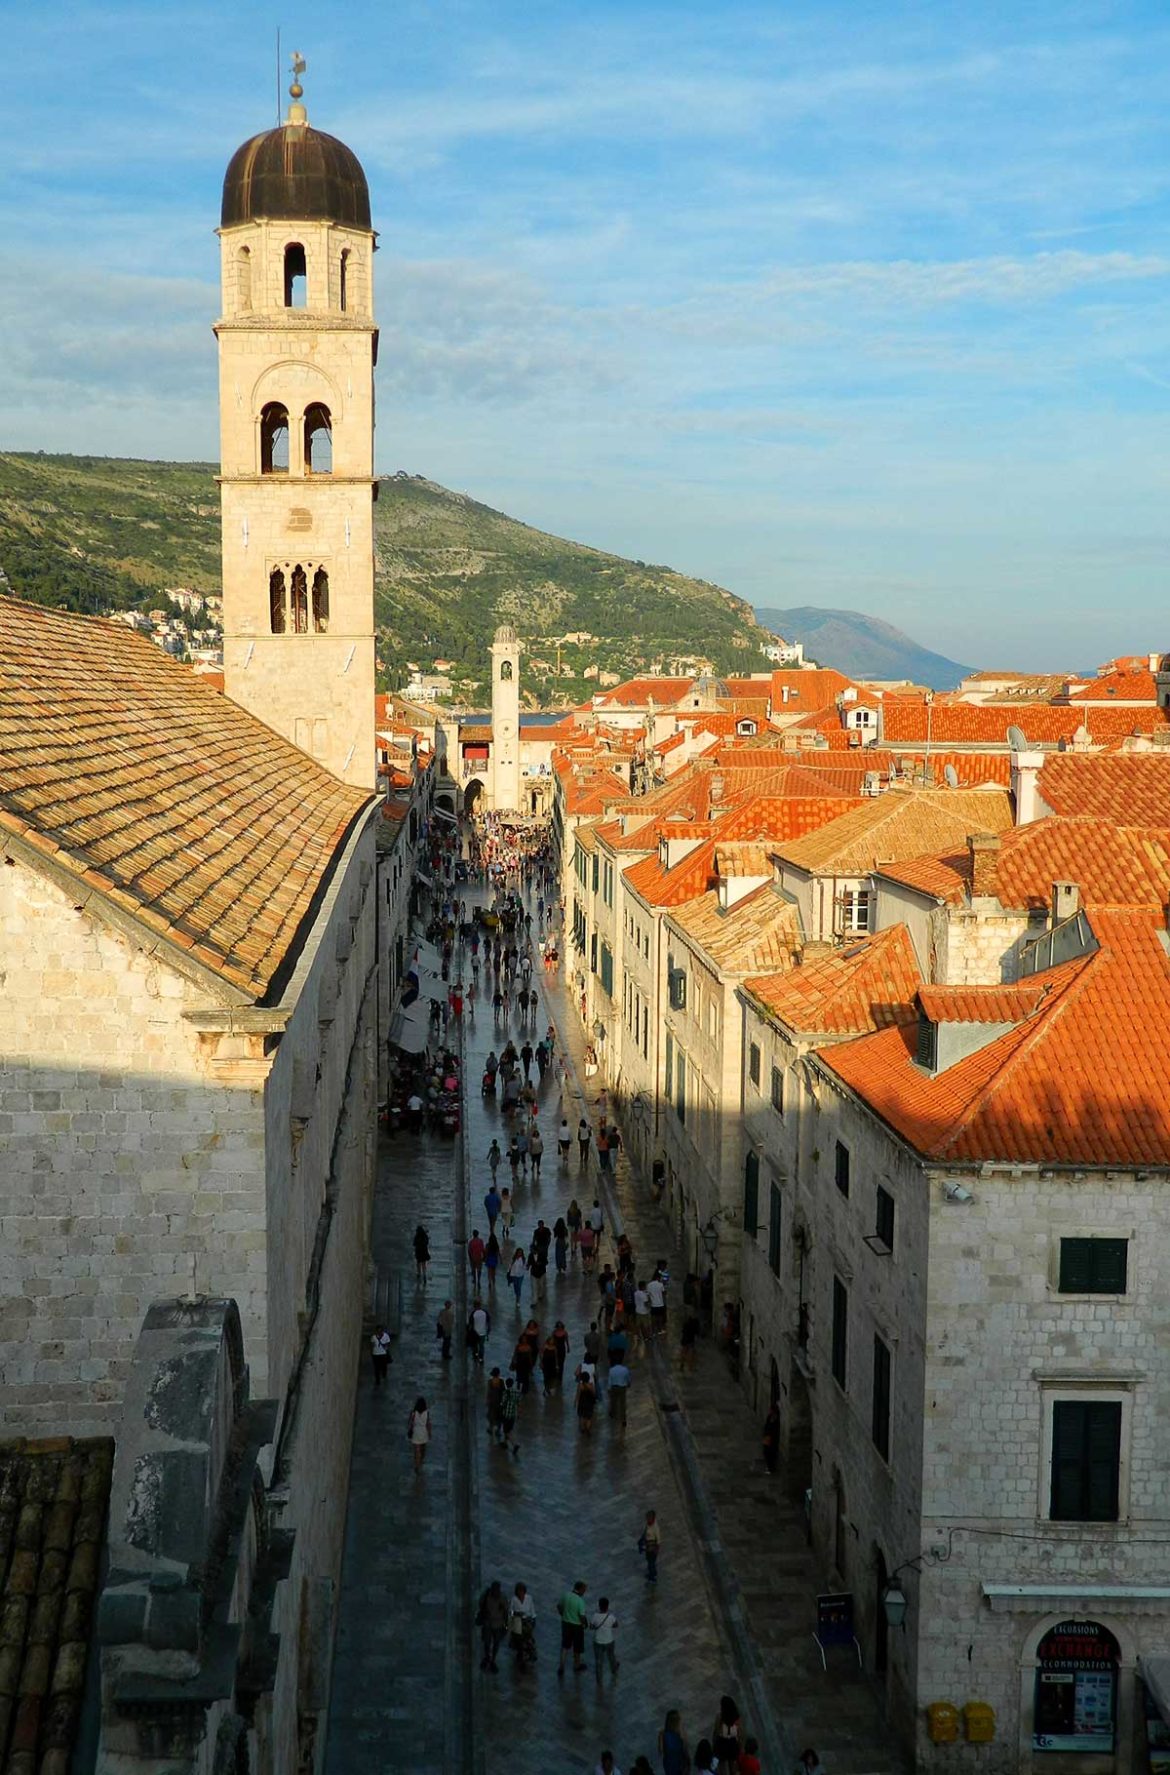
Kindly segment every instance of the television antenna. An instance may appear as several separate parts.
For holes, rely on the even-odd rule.
[[[1024,733],[1019,727],[1013,724],[1007,729],[1007,740],[1012,751],[1021,751],[1027,749],[1028,742]]]
[[[959,780],[957,770],[953,764],[949,763],[945,766],[944,777],[946,782],[950,788],[955,789],[959,787]]]

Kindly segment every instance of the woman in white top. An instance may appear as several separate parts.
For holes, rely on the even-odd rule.
[[[508,1280],[514,1291],[518,1309],[521,1302],[521,1292],[524,1278],[527,1271],[527,1264],[523,1248],[518,1247],[508,1269]]]
[[[432,1432],[430,1413],[424,1396],[418,1396],[408,1422],[407,1436],[411,1443],[415,1473],[421,1471]]]

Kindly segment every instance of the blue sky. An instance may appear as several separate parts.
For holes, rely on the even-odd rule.
[[[224,165],[238,142],[274,120],[274,29],[306,54],[309,117],[353,146],[368,171],[380,247],[379,467],[421,472],[553,531],[717,580],[758,604],[854,606],[884,617],[964,662],[1062,668],[1170,644],[1170,17],[1163,7],[985,0],[725,5],[493,0],[299,5],[44,2],[6,15],[5,175],[0,182],[7,273],[0,287],[0,446],[176,458],[214,458],[217,204]]]

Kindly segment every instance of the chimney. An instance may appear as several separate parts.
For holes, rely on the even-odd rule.
[[[1000,837],[996,834],[977,833],[968,835],[967,843],[972,865],[972,897],[996,897],[998,890],[997,874],[1000,849]]]
[[[1044,812],[1040,794],[1039,783],[1045,755],[1039,751],[1020,750],[1012,752],[1010,786],[1015,808],[1015,822],[1018,827],[1032,823],[1043,816]]]
[[[1054,881],[1051,890],[1051,923],[1054,928],[1076,914],[1080,907],[1081,899],[1079,887],[1076,882],[1065,880]]]

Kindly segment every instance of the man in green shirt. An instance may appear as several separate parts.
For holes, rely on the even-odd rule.
[[[574,1659],[573,1668],[578,1671],[585,1669],[584,1650],[585,1627],[587,1615],[584,1599],[588,1588],[583,1581],[578,1581],[560,1600],[557,1606],[562,1624],[560,1658],[557,1671],[558,1676],[563,1676],[567,1651],[572,1650]]]

